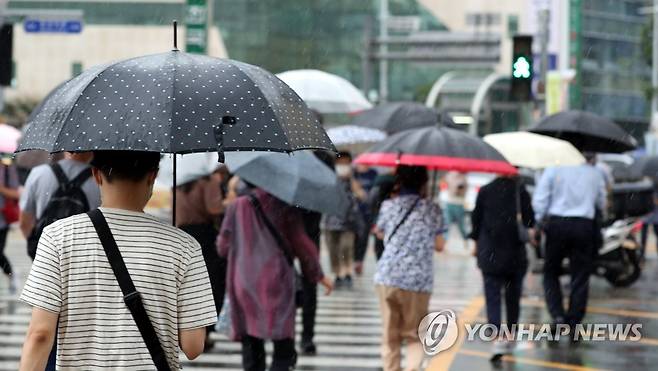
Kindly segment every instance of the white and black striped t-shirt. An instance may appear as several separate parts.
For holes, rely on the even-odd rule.
[[[59,314],[57,349],[57,370],[119,369],[151,370],[155,367],[137,327],[123,300],[122,294],[92,223],[87,214],[80,214],[56,222],[44,229],[30,274],[20,299],[33,306]],[[144,213],[115,209],[101,208],[111,230],[137,290],[141,293],[146,310],[165,351],[172,370],[180,369],[178,330],[201,328],[214,324],[217,317],[208,275],[199,244],[189,235]]]

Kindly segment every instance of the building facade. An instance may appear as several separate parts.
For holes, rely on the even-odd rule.
[[[14,74],[12,85],[5,90],[7,100],[16,97],[40,99],[60,83],[78,74],[89,67],[131,57],[168,51],[173,48],[173,34],[171,21],[184,19],[186,0],[152,0],[54,1],[12,0],[8,4],[5,22],[13,23],[13,50]],[[68,20],[81,21],[82,26],[80,32],[58,32],[43,30],[36,32],[29,24],[35,21],[45,22],[50,20],[58,22]],[[219,57],[227,56],[219,29],[212,26],[208,39],[208,54]],[[180,26],[178,40],[179,48],[184,50],[186,37],[185,26]]]

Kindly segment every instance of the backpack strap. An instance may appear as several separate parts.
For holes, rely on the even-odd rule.
[[[87,167],[86,169],[82,171],[74,178],[68,184],[72,187],[78,188],[83,186],[82,185],[92,176],[92,171],[90,167]]]
[[[126,305],[131,313],[155,365],[158,371],[171,371],[169,364],[168,366],[166,355],[146,311],[140,294],[136,289],[124,262],[117,245],[105,218],[99,208],[87,213],[91,220],[95,228],[113,272],[124,296],[124,301]]]
[[[62,190],[66,188],[69,182],[69,180],[59,163],[56,162],[49,165],[57,179],[59,185],[59,189],[63,189]]]
[[[277,245],[283,253],[286,259],[290,265],[294,265],[294,259],[287,247],[287,245],[282,237],[276,228],[265,214],[262,209],[260,202],[256,196],[252,194],[247,195],[255,211],[258,216],[264,223],[277,242]]]

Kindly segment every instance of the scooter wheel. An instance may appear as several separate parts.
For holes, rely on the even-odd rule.
[[[640,276],[641,272],[641,268],[640,264],[641,258],[638,253],[637,249],[629,249],[621,247],[620,252],[621,256],[620,256],[623,267],[621,270],[608,270],[604,276],[609,283],[616,287],[627,287],[634,283]],[[629,238],[629,242],[635,243],[635,241]]]

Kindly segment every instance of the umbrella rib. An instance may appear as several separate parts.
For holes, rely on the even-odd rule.
[[[293,147],[290,141],[291,139],[288,130],[287,125],[279,125],[285,136],[285,140],[288,144],[288,148],[285,152],[291,152]],[[257,81],[257,79],[254,79],[247,71],[243,69],[236,63],[232,65],[237,71],[237,73],[241,74],[243,78],[247,78],[252,81]],[[269,104],[267,108],[272,112],[272,113],[278,122],[284,122],[278,114],[276,110]],[[265,90],[260,90],[264,98],[268,99]],[[256,66],[252,66],[255,68],[260,68]]]

